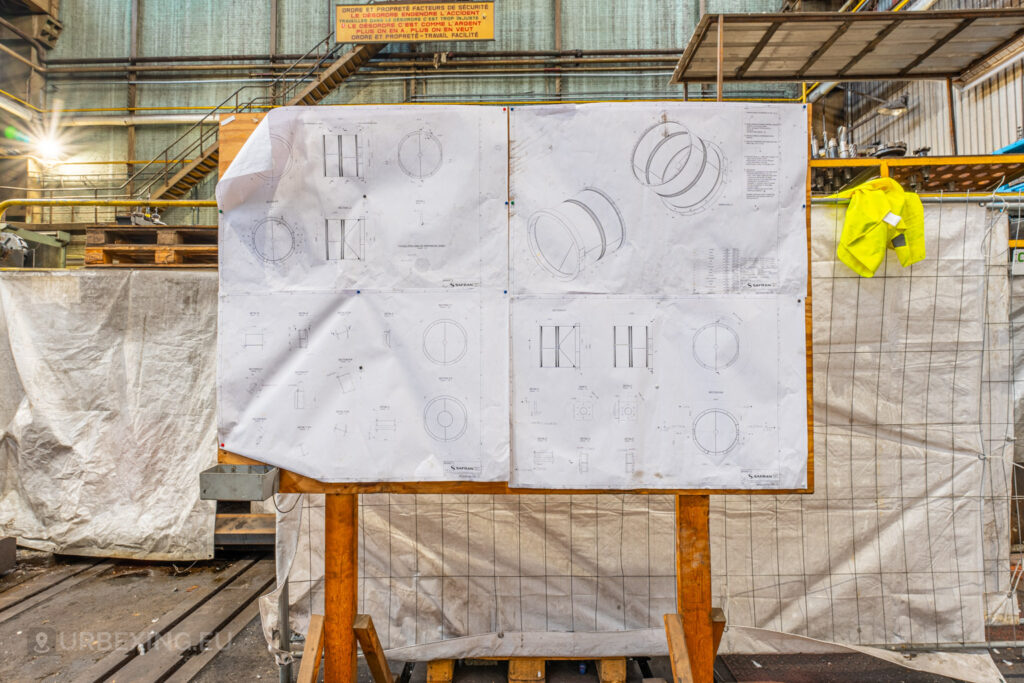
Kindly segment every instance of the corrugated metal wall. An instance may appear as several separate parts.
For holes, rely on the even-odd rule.
[[[332,19],[332,0],[279,0],[277,28],[271,29],[270,0],[139,0],[138,48],[140,56],[269,54],[274,29],[279,53],[302,54],[329,33]],[[639,74],[604,72],[563,76],[452,74],[413,81],[397,76],[357,76],[327,99],[326,104],[347,103],[554,99],[558,94],[567,99],[655,98],[680,97],[679,87],[666,85],[670,64],[662,72]],[[616,3],[593,0],[562,0],[561,43],[562,49],[680,49],[685,46],[697,21],[699,0],[636,0]],[[955,105],[960,153],[986,153],[1017,139],[1024,120],[1024,68],[1019,64],[982,85],[957,95]],[[130,49],[131,0],[80,0],[61,4],[64,31],[51,57],[127,57]],[[930,145],[933,154],[951,153],[944,83],[913,83],[904,89],[910,100],[910,114],[894,121],[877,117],[856,130],[857,142],[905,140],[911,149]],[[496,41],[423,45],[417,49],[435,52],[454,50],[549,50],[555,48],[555,0],[499,0],[496,5]],[[137,77],[137,106],[144,108],[195,107],[193,114],[215,106],[245,84],[248,98],[264,92],[264,81],[225,76],[204,80],[164,80],[144,72]],[[103,75],[80,81],[51,78],[47,89],[49,106],[83,110],[116,110],[128,104],[127,78]],[[128,146],[125,128],[94,128],[75,131],[79,143],[74,160],[91,161],[125,159]],[[139,127],[135,158],[153,158],[186,129],[181,126]],[[707,0],[707,12],[757,12],[777,10],[779,0]],[[726,93],[741,97],[799,95],[799,86],[729,87]],[[60,173],[125,177],[125,167],[64,166]],[[994,0],[940,0],[936,9],[991,4]],[[393,44],[387,49],[397,51],[415,49],[407,44]],[[700,97],[700,89],[691,85],[690,97]]]
[[[958,150],[959,154],[987,154],[1021,138],[1021,128],[1024,124],[1024,65],[1018,63],[970,90],[953,89],[953,103],[956,126]],[[949,121],[949,110],[945,82],[914,82],[896,91],[897,95],[907,94],[909,110],[905,115],[895,119],[880,116],[869,119],[870,114],[861,118],[866,123],[855,130],[855,141],[860,145],[873,142],[906,141],[909,150],[930,146],[932,155],[952,154],[953,150]]]

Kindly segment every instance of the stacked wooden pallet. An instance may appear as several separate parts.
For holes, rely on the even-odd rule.
[[[137,226],[119,225],[88,227],[86,233],[85,263],[87,267],[130,267],[217,268],[218,232],[216,226]]]

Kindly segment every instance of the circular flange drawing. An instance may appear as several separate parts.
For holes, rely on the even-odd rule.
[[[709,409],[699,414],[693,422],[693,437],[698,448],[710,455],[724,455],[733,449],[739,441],[739,426],[737,421],[729,412],[719,409]]]
[[[449,396],[439,396],[428,402],[424,410],[424,427],[428,434],[437,441],[451,441],[459,438],[464,434],[468,426],[468,416],[464,405],[456,398]]]
[[[725,160],[719,147],[714,143],[696,136],[685,125],[672,121],[662,121],[648,128],[638,139],[632,154],[632,168],[635,178],[643,185],[655,191],[667,207],[676,212],[686,214],[700,211],[710,203],[722,185],[725,169]]]
[[[289,171],[292,163],[292,149],[290,143],[282,136],[275,134],[270,134],[271,142],[271,152],[272,166],[269,170],[257,173],[260,178],[267,180],[277,180]]]
[[[552,209],[543,209],[531,215],[527,226],[528,240],[531,252],[540,266],[551,275],[560,280],[570,280],[576,278],[589,263],[595,263],[622,246],[625,234],[625,225],[617,206],[607,194],[595,188],[586,188]]]
[[[267,218],[256,225],[252,233],[252,244],[257,255],[266,262],[279,262],[290,256],[296,250],[296,239],[294,231],[282,220],[278,218]]]
[[[446,319],[440,319],[428,325],[423,334],[423,351],[427,358],[438,365],[449,365],[457,362],[465,356],[468,348],[468,337],[464,327],[454,320]]]
[[[443,158],[443,151],[440,141],[431,132],[424,130],[416,130],[403,137],[398,146],[398,162],[401,169],[406,175],[416,179],[422,179],[432,175],[440,168]]]
[[[739,356],[739,336],[730,326],[720,322],[715,322],[704,326],[695,333],[693,340],[693,355],[698,364],[710,371],[719,372],[735,364]]]

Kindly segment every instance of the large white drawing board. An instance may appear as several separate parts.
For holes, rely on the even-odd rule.
[[[612,103],[521,107],[467,106],[365,106],[277,109],[264,119],[221,180],[219,403],[221,440],[227,450],[325,481],[505,481],[524,488],[801,489],[807,485],[807,414],[805,301],[808,287],[805,201],[807,112],[801,105]]]

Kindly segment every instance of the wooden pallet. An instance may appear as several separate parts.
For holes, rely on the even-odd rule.
[[[216,515],[214,544],[218,546],[274,546],[276,530],[276,515],[272,513],[230,513],[218,512]]]
[[[507,683],[542,683],[547,680],[547,659],[541,658],[482,658],[480,659],[498,662],[507,662]],[[617,658],[554,658],[560,660],[569,659],[575,661],[594,662],[599,683],[625,683],[627,678],[627,663],[624,657]],[[455,660],[434,660],[427,663],[426,683],[451,683],[454,679],[456,664]]]
[[[85,264],[89,267],[164,267],[215,268],[217,264],[218,229],[214,226],[98,226],[86,228]]]

